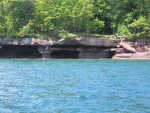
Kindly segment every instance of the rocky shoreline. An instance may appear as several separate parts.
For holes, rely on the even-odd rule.
[[[150,59],[150,39],[141,39],[134,42],[132,41],[126,41],[118,43],[117,47],[115,51],[115,56],[114,54],[113,59]]]
[[[22,38],[12,39],[0,38],[0,58],[65,58],[86,59],[98,59],[103,58],[122,59],[150,59],[150,40],[148,39],[139,40],[135,42],[131,41],[123,41],[116,39],[117,40],[112,40],[104,38],[77,37],[77,38],[60,39],[56,38],[41,39],[35,38]]]

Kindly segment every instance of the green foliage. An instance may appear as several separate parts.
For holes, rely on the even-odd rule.
[[[150,32],[150,10],[149,8],[150,4],[149,0],[133,0],[117,0],[0,0],[0,37],[9,38],[13,38],[20,37],[24,38],[27,37],[31,37],[46,38],[51,36],[55,36],[63,38],[75,37],[74,33],[75,34],[87,34],[85,35],[94,34],[113,34],[117,33],[121,35],[128,35],[131,39],[136,37],[137,38],[150,38],[149,30]]]
[[[130,33],[127,26],[123,25],[120,25],[119,23],[118,28],[117,34],[126,36],[130,34]]]
[[[67,31],[63,30],[59,32],[59,38],[72,38],[77,37],[77,35],[72,33],[68,33]]]
[[[147,21],[145,17],[141,16],[136,20],[133,21],[135,22],[132,22],[129,26],[129,28],[131,32],[133,38],[135,39],[136,37],[136,39],[139,38],[150,38],[150,28]]]
[[[18,32],[18,36],[23,38],[29,36],[29,37],[32,36],[36,36],[34,34],[33,23],[30,19],[29,22],[29,23],[21,28],[20,29],[19,34]]]
[[[104,21],[100,21],[97,17],[96,19],[93,19],[91,29],[92,32],[96,32],[99,31],[103,26],[104,28]]]

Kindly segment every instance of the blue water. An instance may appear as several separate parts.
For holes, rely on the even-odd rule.
[[[0,113],[150,113],[150,60],[53,60],[31,59],[0,59]]]

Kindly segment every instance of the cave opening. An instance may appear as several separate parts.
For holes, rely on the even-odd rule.
[[[115,51],[111,51],[110,53],[109,51],[109,57],[108,58],[112,59],[115,54]]]
[[[79,57],[79,51],[73,50],[53,50],[50,55],[51,58],[56,58],[60,59],[58,58],[63,59],[63,58],[66,59],[78,59]]]
[[[42,58],[42,56],[38,51],[38,46],[31,46],[17,45],[9,45],[5,46],[2,46],[0,49],[0,58]]]

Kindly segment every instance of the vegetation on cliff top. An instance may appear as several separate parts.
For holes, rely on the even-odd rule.
[[[132,39],[141,38],[150,38],[150,0],[133,0],[118,0],[0,0],[0,37],[8,38],[25,37],[31,37],[46,38],[50,36],[56,36],[64,38],[73,37],[78,36],[75,34],[102,34],[100,35],[107,34],[114,34],[125,35]]]

